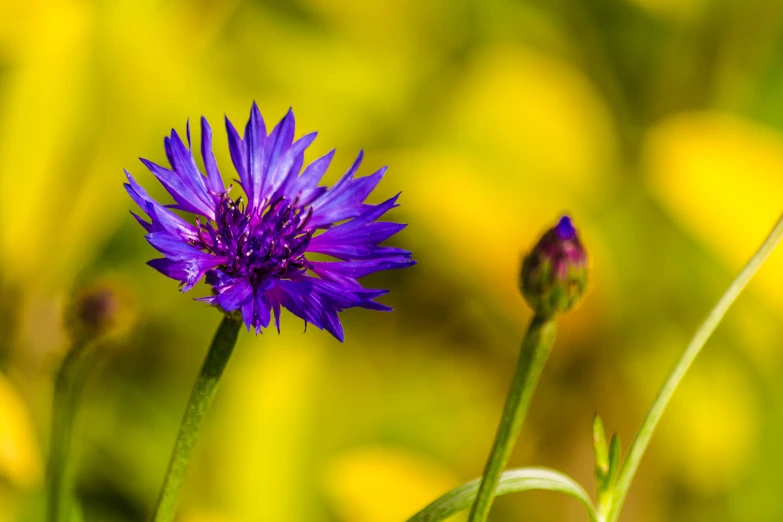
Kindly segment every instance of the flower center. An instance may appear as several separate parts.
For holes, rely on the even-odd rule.
[[[246,214],[246,209],[240,196],[236,201],[225,196],[219,204],[215,223],[201,224],[199,228],[200,246],[206,250],[230,259],[221,269],[231,276],[249,278],[254,287],[262,286],[269,278],[292,278],[307,271],[304,254],[314,232],[306,227],[312,215],[312,208],[297,206],[297,201],[288,201],[285,197],[280,197],[264,206],[259,214],[250,216]]]

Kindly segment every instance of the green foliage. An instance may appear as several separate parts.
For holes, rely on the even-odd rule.
[[[589,496],[579,484],[563,473],[546,468],[522,468],[507,471],[502,474],[495,490],[495,495],[501,495],[532,490],[544,490],[562,493],[577,499],[584,505],[590,521],[597,522],[596,514]],[[480,482],[479,478],[449,492],[438,499],[408,520],[408,522],[436,522],[441,521],[469,507],[475,499]]]

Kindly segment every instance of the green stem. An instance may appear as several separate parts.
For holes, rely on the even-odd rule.
[[[234,348],[242,321],[226,316],[219,326],[197,379],[192,390],[183,418],[153,518],[154,522],[171,522],[174,518],[179,493],[198,432],[207,409],[214,395],[216,387]]]
[[[47,468],[47,522],[68,522],[72,508],[72,463],[70,457],[72,434],[74,420],[88,374],[94,361],[94,352],[87,350],[87,343],[79,341],[75,343],[65,356],[57,373],[55,381],[50,432],[50,444]]]
[[[674,393],[689,368],[734,301],[783,236],[783,216],[781,216],[775,227],[756,253],[732,283],[697,331],[695,335],[661,389],[640,428],[621,467],[615,486],[610,510],[606,521],[616,522],[628,490],[653,433]]]
[[[501,473],[506,465],[520,430],[533,394],[552,347],[555,335],[555,322],[553,317],[546,318],[536,315],[531,322],[522,345],[518,365],[506,401],[494,444],[487,462],[475,502],[471,510],[469,522],[484,522],[487,518]]]

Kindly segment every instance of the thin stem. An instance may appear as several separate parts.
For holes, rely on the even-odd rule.
[[[153,518],[154,522],[171,522],[174,518],[179,493],[201,423],[214,395],[216,387],[234,348],[242,321],[226,316],[219,326],[197,379],[192,390],[183,418]]]
[[[553,318],[546,318],[536,315],[531,322],[522,345],[518,365],[506,401],[494,444],[487,462],[475,502],[471,510],[469,522],[484,522],[487,518],[501,473],[506,465],[520,430],[533,394],[552,347],[555,335],[555,322]]]
[[[732,304],[783,236],[783,216],[782,216],[759,249],[732,283],[697,331],[695,335],[661,389],[640,428],[632,444],[620,470],[614,490],[612,505],[607,521],[616,522],[628,490],[653,433],[674,393],[691,365]]]
[[[55,379],[54,395],[51,416],[49,457],[47,465],[47,522],[65,522],[69,520],[72,509],[72,463],[70,457],[73,424],[87,377],[94,361],[94,352],[88,350],[87,343],[79,341],[69,350],[62,362]]]

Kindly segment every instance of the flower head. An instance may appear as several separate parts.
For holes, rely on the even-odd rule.
[[[148,233],[146,239],[165,256],[148,263],[166,276],[178,280],[184,292],[203,279],[212,287],[213,295],[198,299],[240,315],[247,327],[259,332],[268,326],[273,315],[278,329],[281,307],[341,340],[344,334],[337,313],[352,306],[384,311],[391,309],[373,300],[388,291],[363,288],[356,279],[377,271],[406,267],[415,264],[409,251],[380,244],[406,226],[402,224],[376,221],[388,210],[397,206],[398,195],[376,206],[364,202],[386,171],[385,167],[370,176],[355,177],[363,156],[361,152],[351,168],[330,188],[317,185],[329,166],[334,150],[304,167],[304,152],[317,135],[313,132],[294,141],[294,116],[291,110],[268,135],[259,109],[254,102],[243,137],[226,118],[229,150],[244,196],[230,195],[231,187],[226,187],[212,152],[212,131],[205,117],[201,119],[201,150],[206,176],[201,173],[192,154],[189,124],[187,130],[187,147],[175,130],[163,141],[171,169],[141,159],[177,203],[165,206],[152,199],[127,171],[126,190],[148,217],[149,221],[133,214]],[[195,215],[195,225],[170,210],[186,211]],[[315,253],[333,260],[313,260],[307,255]]]
[[[586,287],[587,275],[587,256],[570,217],[564,215],[555,226],[545,233],[530,253],[524,258],[521,275],[521,287],[524,297],[537,314],[547,317],[570,310],[580,301]]]

